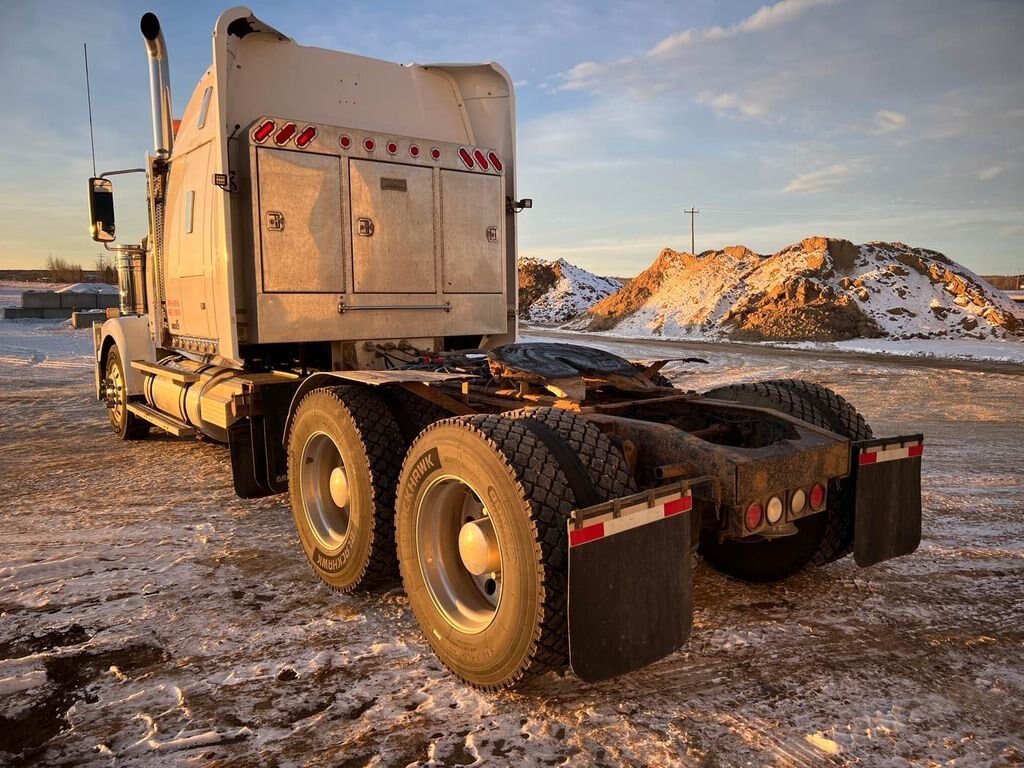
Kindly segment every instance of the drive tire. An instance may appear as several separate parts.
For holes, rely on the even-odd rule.
[[[812,563],[824,540],[828,518],[827,513],[822,512],[795,521],[798,532],[793,535],[775,539],[758,539],[750,541],[727,539],[720,541],[717,531],[702,528],[698,549],[700,554],[709,565],[725,574],[748,582],[761,583],[780,581],[799,572]],[[816,407],[790,389],[781,387],[775,382],[731,385],[704,393],[705,397],[779,411],[812,424],[820,424],[822,418]]]
[[[862,415],[844,398],[825,386],[802,380],[789,379],[764,382],[786,390],[812,404],[816,412],[816,418],[811,423],[828,429],[853,441],[871,439],[874,435],[872,429]],[[843,558],[853,552],[855,513],[855,487],[850,477],[830,481],[829,487],[826,531],[813,560],[815,565],[822,566]]]
[[[624,455],[598,427],[584,418],[568,410],[550,407],[541,407],[516,410],[502,415],[518,420],[527,419],[540,424],[557,435],[582,466],[597,497],[595,504],[637,493],[637,487]],[[563,460],[563,470],[570,469]]]
[[[399,470],[406,443],[388,406],[373,392],[358,385],[317,388],[306,394],[296,408],[288,439],[288,477],[290,502],[300,545],[317,578],[339,592],[382,586],[397,580],[394,534],[394,500]]]
[[[400,570],[411,608],[426,638],[442,663],[464,682],[484,690],[506,689],[548,670],[564,667],[568,657],[566,610],[567,592],[567,519],[576,502],[563,471],[543,442],[522,422],[493,414],[451,418],[432,425],[413,442],[404,462],[398,488],[396,527]],[[462,558],[457,539],[471,509],[479,510],[477,520],[486,522],[493,532],[498,570],[489,575],[497,590],[488,597]]]
[[[118,349],[115,344],[108,350],[105,367],[105,379],[108,390],[107,399],[108,417],[113,430],[120,440],[130,441],[142,439],[149,434],[150,424],[127,410],[128,399],[125,369]]]

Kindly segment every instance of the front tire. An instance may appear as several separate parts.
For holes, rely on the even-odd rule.
[[[105,370],[105,397],[109,420],[116,435],[122,440],[128,441],[142,439],[149,433],[150,424],[128,410],[128,397],[125,370],[117,346],[111,346],[107,355]]]
[[[566,615],[567,540],[566,520],[576,501],[561,468],[541,440],[524,423],[492,414],[443,420],[431,426],[417,438],[408,452],[399,481],[396,526],[399,565],[410,605],[427,640],[443,664],[462,680],[485,691],[506,688],[550,669],[564,666],[568,656]]]
[[[393,522],[395,490],[405,444],[392,412],[376,394],[357,385],[317,388],[306,395],[297,407],[288,440],[288,476],[291,507],[301,548],[318,578],[332,588],[345,593],[359,587],[375,587],[395,580],[397,574]]]

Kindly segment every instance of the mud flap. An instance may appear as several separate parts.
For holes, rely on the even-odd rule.
[[[864,567],[914,552],[920,544],[922,525],[921,476],[921,457],[923,453],[923,434],[864,440],[853,444],[852,462],[856,496],[854,550],[855,562]]]
[[[691,492],[683,483],[637,494],[577,511],[569,522],[569,566],[568,611],[570,665],[575,675],[586,681],[599,681],[636,670],[670,654],[687,643],[692,623],[693,606],[690,510],[693,502]]]
[[[257,498],[285,492],[287,488],[287,455],[283,442],[283,431],[291,398],[299,385],[294,382],[285,382],[262,387],[258,392],[259,406],[255,415],[239,419],[228,430],[228,440],[230,451],[234,488],[237,495],[242,498]]]

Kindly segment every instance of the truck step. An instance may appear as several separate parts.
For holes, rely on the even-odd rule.
[[[191,384],[199,381],[199,375],[170,366],[164,366],[142,361],[131,361],[131,367],[137,370],[157,376],[166,378],[180,384]]]
[[[193,437],[195,433],[195,428],[171,416],[142,403],[133,403],[127,405],[128,411],[161,429],[177,437]]]

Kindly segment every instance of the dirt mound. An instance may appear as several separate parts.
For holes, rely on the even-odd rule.
[[[560,324],[579,315],[595,303],[616,292],[622,287],[622,282],[617,279],[595,275],[562,259],[551,262],[533,258],[521,258],[518,264],[519,287],[518,304],[520,318],[525,321],[547,324]]]
[[[814,236],[789,246],[772,255],[759,255],[740,245],[695,255],[663,249],[652,265],[620,291],[593,305],[585,315],[569,324],[572,329],[596,331],[613,330],[627,335],[772,340],[840,341],[855,338],[1001,338],[1024,335],[1024,312],[982,279],[940,253],[895,242],[871,242],[859,246],[842,239]]]

